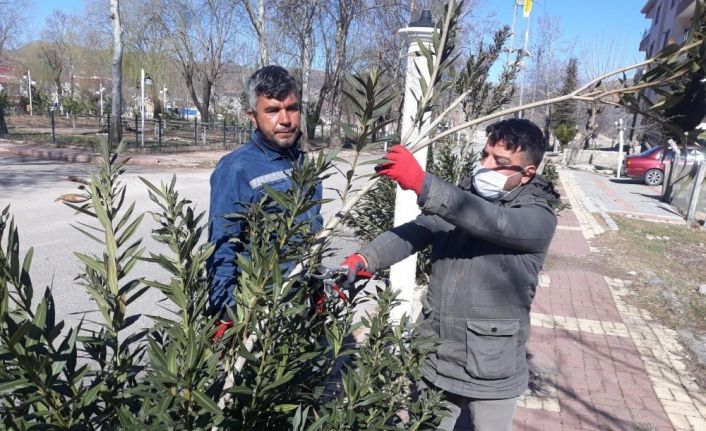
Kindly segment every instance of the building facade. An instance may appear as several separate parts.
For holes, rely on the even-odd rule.
[[[695,10],[696,0],[647,0],[640,12],[648,19],[652,20],[649,28],[645,30],[640,45],[640,51],[645,52],[646,58],[650,58],[659,52],[662,48],[670,43],[682,43],[688,36]]]

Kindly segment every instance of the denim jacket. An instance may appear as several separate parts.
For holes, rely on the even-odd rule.
[[[209,241],[214,244],[215,250],[207,262],[207,268],[210,286],[209,299],[211,312],[219,313],[227,306],[233,306],[235,302],[233,291],[239,272],[236,266],[236,254],[243,252],[242,247],[228,240],[239,237],[243,242],[247,242],[247,238],[243,238],[242,224],[228,220],[224,216],[243,211],[245,204],[256,202],[262,198],[265,184],[279,191],[285,191],[291,188],[290,174],[293,166],[306,155],[295,145],[289,148],[283,149],[271,144],[256,130],[247,143],[223,157],[218,163],[210,178]],[[300,216],[300,220],[307,219],[311,220],[313,230],[319,230],[323,224],[320,214],[320,205],[316,205]],[[315,199],[320,200],[322,196],[322,185],[318,184]]]

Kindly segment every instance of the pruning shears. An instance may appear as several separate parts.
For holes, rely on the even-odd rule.
[[[326,298],[332,298],[337,297],[347,303],[348,302],[348,298],[340,287],[346,286],[344,281],[347,277],[348,269],[344,267],[331,268],[320,265],[315,268],[311,275],[314,278],[322,281],[324,288],[324,294]]]

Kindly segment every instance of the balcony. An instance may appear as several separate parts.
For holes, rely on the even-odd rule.
[[[676,18],[678,19],[689,18],[693,17],[695,10],[695,6],[696,0],[681,0],[677,6],[676,13]]]
[[[647,52],[650,33],[650,29],[648,28],[646,29],[645,29],[641,38],[639,46],[639,50],[642,51]]]

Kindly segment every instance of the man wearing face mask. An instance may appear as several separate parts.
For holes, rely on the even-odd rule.
[[[432,271],[418,324],[418,336],[438,338],[441,342],[425,361],[421,386],[435,387],[444,391],[450,415],[443,420],[440,429],[452,431],[464,404],[470,408],[475,431],[510,431],[517,398],[527,389],[529,377],[526,350],[530,324],[529,314],[540,272],[557,223],[551,204],[559,198],[550,183],[536,172],[544,153],[545,141],[541,130],[532,122],[522,119],[508,119],[490,125],[486,130],[488,138],[480,160],[471,175],[456,186],[424,172],[411,153],[402,146],[394,146],[376,169],[378,173],[395,181],[404,189],[415,191],[423,213],[414,220],[382,234],[344,261],[352,280],[393,264],[432,245]]]

